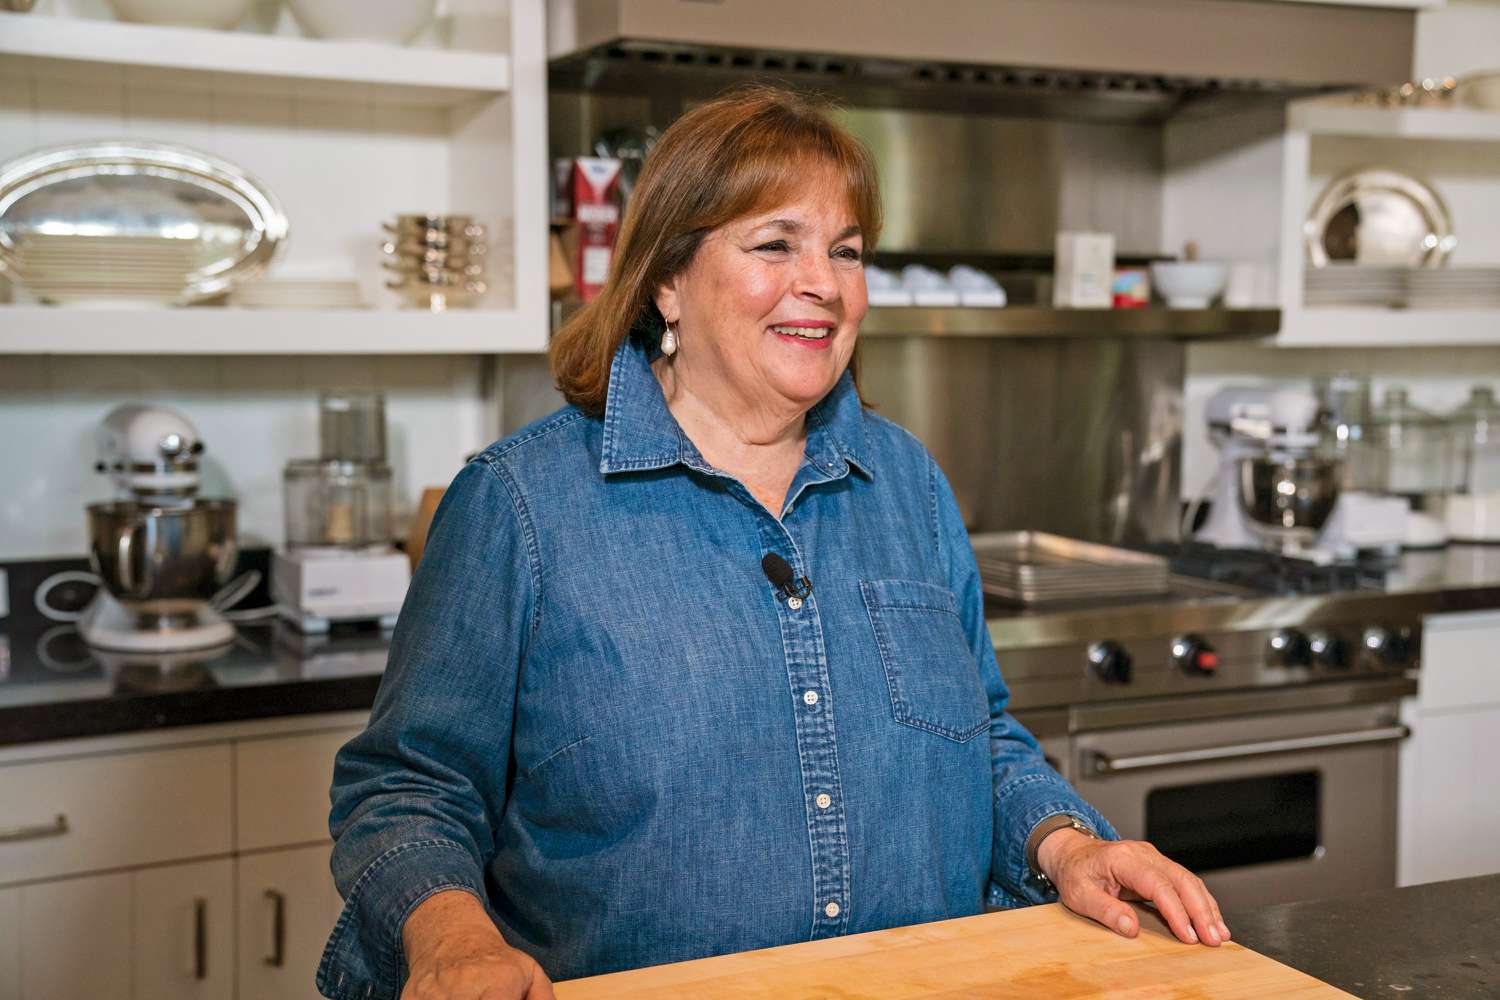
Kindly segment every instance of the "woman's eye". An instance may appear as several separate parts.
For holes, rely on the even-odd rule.
[[[841,247],[835,251],[834,256],[844,261],[853,262],[859,262],[862,258],[862,254],[857,250],[851,247]]]
[[[786,252],[790,249],[788,245],[785,241],[779,240],[763,244],[756,248],[757,251]]]

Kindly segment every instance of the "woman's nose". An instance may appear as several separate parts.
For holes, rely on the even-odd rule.
[[[793,291],[799,297],[808,297],[824,303],[837,298],[839,294],[837,279],[832,261],[825,255],[815,253],[800,256]]]

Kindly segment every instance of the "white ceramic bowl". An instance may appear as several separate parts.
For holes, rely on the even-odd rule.
[[[246,16],[252,4],[252,0],[108,0],[110,6],[121,20],[142,23],[221,29],[233,29]]]
[[[1206,309],[1224,290],[1227,280],[1227,265],[1217,261],[1185,261],[1181,262],[1156,262],[1151,264],[1152,283],[1172,309]]]
[[[294,16],[308,34],[321,38],[363,40],[402,44],[408,41],[434,18],[437,0],[316,0],[287,0]]]

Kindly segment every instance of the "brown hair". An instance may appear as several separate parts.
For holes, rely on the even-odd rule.
[[[830,105],[819,99],[764,85],[737,90],[688,111],[665,131],[646,161],[625,213],[608,280],[602,290],[554,336],[548,355],[557,387],[569,402],[595,416],[604,411],[612,360],[622,342],[633,333],[655,344],[665,323],[654,303],[655,289],[688,268],[705,235],[732,220],[785,203],[819,166],[830,167],[843,182],[868,255],[879,235],[882,217],[874,159],[861,142],[829,117]]]

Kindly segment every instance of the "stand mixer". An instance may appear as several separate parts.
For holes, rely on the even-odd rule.
[[[214,647],[233,641],[234,628],[210,606],[209,599],[228,578],[237,559],[236,506],[233,500],[198,499],[198,459],[204,447],[196,429],[182,414],[164,407],[128,404],[109,412],[97,433],[98,471],[111,476],[117,499],[87,505],[91,566],[101,580],[101,589],[79,619],[79,632],[90,647],[136,653],[173,652]]]
[[[1207,401],[1206,418],[1220,454],[1211,511],[1204,526],[1194,536],[1200,541],[1226,548],[1271,548],[1286,555],[1326,562],[1362,547],[1351,540],[1350,515],[1359,501],[1352,495],[1341,497],[1344,464],[1326,453],[1318,400],[1312,393],[1293,389],[1230,387],[1221,390]],[[1344,508],[1331,533],[1324,530],[1337,506]]]

